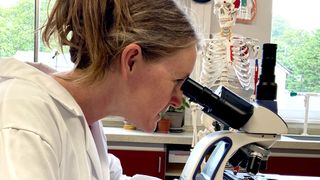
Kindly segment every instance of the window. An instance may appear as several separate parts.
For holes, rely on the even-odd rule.
[[[318,12],[318,8],[320,5],[320,1],[316,0],[295,1],[289,0],[273,0],[272,34],[271,41],[274,43],[278,44],[277,59],[278,64],[276,72],[278,87],[278,94],[277,98],[278,102],[279,114],[289,122],[303,122],[305,113],[305,106],[304,102],[305,98],[304,94],[313,93],[318,96],[311,96],[309,106],[309,122],[320,123],[320,78],[319,74],[320,70],[320,20],[320,15]],[[289,96],[292,91],[300,93],[302,95],[294,96]]]
[[[34,26],[34,12],[35,4],[33,1],[23,0],[16,0],[10,1],[4,0],[0,0],[0,57],[12,56],[16,54],[17,52],[22,51],[29,51],[33,50],[34,46],[34,40],[33,36]],[[33,54],[31,54],[30,59],[33,59]]]
[[[71,68],[73,64],[69,60],[69,56],[66,52],[65,55],[60,54],[56,54],[57,50],[45,48],[40,39],[42,34],[35,35],[35,30],[42,26],[46,19],[47,15],[48,4],[49,0],[37,0],[33,1],[27,0],[0,0],[0,57],[14,57],[22,61],[35,61],[44,63],[55,69],[59,71],[64,70]]]

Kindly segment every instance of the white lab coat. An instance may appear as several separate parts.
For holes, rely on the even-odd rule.
[[[132,179],[122,174],[122,168],[118,159],[112,155],[107,153],[107,147],[105,138],[100,121],[98,121],[89,128],[87,124],[82,111],[71,95],[62,86],[49,76],[35,68],[22,62],[12,59],[0,59],[0,179],[49,180],[103,180]],[[134,179],[159,179],[147,176],[138,175],[131,178]]]

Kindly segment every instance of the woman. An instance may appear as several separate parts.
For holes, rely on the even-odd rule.
[[[86,0],[56,0],[55,4],[43,31],[43,41],[50,46],[50,41],[55,34],[61,47],[66,46],[70,48],[71,59],[75,64],[74,71],[46,74],[31,66],[12,59],[0,60],[0,124],[1,128],[0,147],[0,175],[6,179],[127,179],[131,178],[123,175],[119,161],[113,156],[106,153],[107,148],[99,119],[111,115],[121,116],[140,129],[151,132],[155,129],[160,113],[166,110],[169,105],[180,106],[182,93],[180,87],[183,81],[191,72],[195,62],[197,38],[196,34],[188,19],[172,0],[129,0],[125,1],[119,0],[96,1]],[[147,176],[134,176],[133,178],[147,179]]]

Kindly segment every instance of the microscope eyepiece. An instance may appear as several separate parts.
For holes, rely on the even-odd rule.
[[[225,87],[221,86],[214,92],[208,88],[201,85],[195,81],[190,78],[187,78],[182,85],[181,89],[185,96],[187,96],[191,102],[197,103],[203,107],[202,111],[203,111],[216,120],[235,129],[238,129],[245,125],[245,123],[249,120],[253,113],[253,105],[248,102],[232,92]]]
[[[265,43],[263,46],[263,55],[262,59],[261,72],[257,86],[257,90],[256,97],[257,100],[274,100],[276,99],[277,91],[277,85],[275,81],[275,72],[276,60],[277,44]]]

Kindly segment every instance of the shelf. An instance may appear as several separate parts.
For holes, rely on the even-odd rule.
[[[182,172],[183,168],[185,164],[183,163],[167,163],[166,171],[165,176],[180,176]]]

